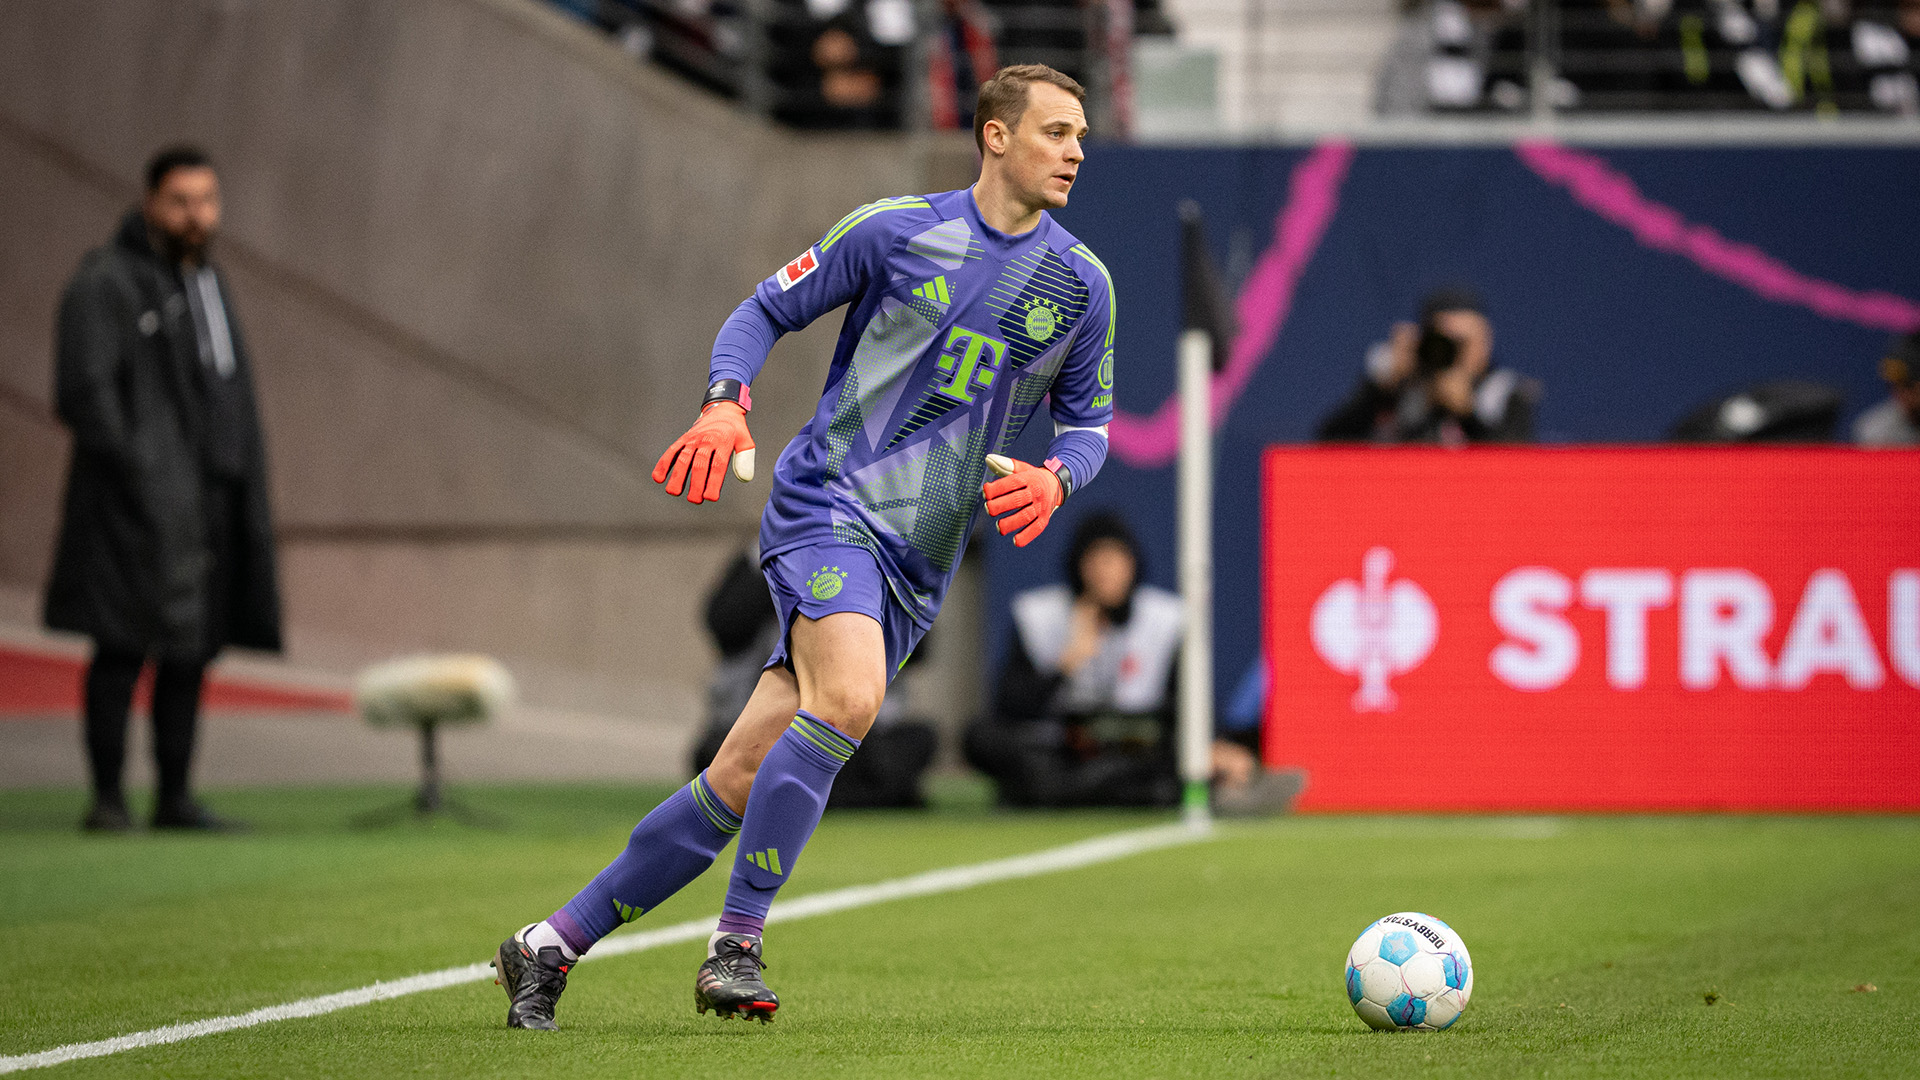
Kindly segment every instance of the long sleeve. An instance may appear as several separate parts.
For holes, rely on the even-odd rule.
[[[131,298],[122,295],[106,272],[92,258],[85,262],[63,296],[57,319],[55,355],[55,397],[58,414],[73,432],[78,447],[124,464],[131,462],[129,428],[117,387],[123,358],[121,338],[124,326],[137,325]]]
[[[1102,467],[1108,453],[1108,429],[1113,413],[1114,389],[1114,350],[1117,308],[1110,277],[1104,266],[1082,244],[1071,250],[1095,271],[1087,276],[1090,292],[1088,308],[1081,324],[1083,328],[1070,346],[1068,356],[1051,388],[1049,406],[1056,432],[1048,447],[1048,459],[1058,459],[1067,469],[1074,491],[1090,483]]]
[[[709,380],[732,379],[751,384],[780,336],[799,329],[862,294],[882,267],[894,237],[884,216],[875,209],[898,205],[926,205],[923,199],[887,200],[862,207],[850,214],[801,255],[764,280],[732,313],[716,338],[710,363]]]

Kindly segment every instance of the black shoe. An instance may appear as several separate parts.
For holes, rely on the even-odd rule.
[[[249,828],[245,823],[217,815],[196,801],[190,799],[182,801],[162,804],[156,808],[151,826],[157,830],[161,829],[227,833],[244,832]]]
[[[558,997],[564,991],[571,964],[566,962],[558,946],[545,946],[536,952],[526,942],[525,935],[535,924],[530,924],[502,943],[491,965],[496,971],[495,984],[504,987],[509,998],[508,1027],[539,1030],[558,1030],[554,1017]]]
[[[123,803],[96,801],[81,823],[82,830],[86,832],[121,833],[131,831],[132,821],[129,812]]]
[[[779,1004],[777,997],[765,984],[760,974],[765,965],[761,956],[761,941],[757,936],[742,934],[726,934],[713,945],[712,954],[702,965],[697,976],[695,1000],[697,1010],[702,1014],[711,1008],[719,1018],[759,1019],[763,1024],[770,1021]]]

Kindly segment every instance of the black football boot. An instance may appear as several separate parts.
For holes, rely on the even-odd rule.
[[[501,944],[495,958],[490,965],[496,970],[495,983],[504,987],[510,1002],[507,1017],[508,1027],[541,1030],[558,1030],[554,1017],[558,997],[565,989],[570,966],[556,946],[545,946],[536,953],[527,943],[524,936],[535,924],[530,924]]]
[[[765,965],[761,953],[761,941],[757,936],[745,934],[726,934],[713,944],[711,956],[703,963],[697,975],[695,1001],[697,1010],[703,1015],[710,1008],[722,1019],[735,1016],[769,1023],[778,1007],[778,999],[760,977]]]

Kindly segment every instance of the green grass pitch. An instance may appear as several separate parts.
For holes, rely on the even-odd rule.
[[[778,1021],[766,1027],[697,1016],[690,1005],[698,942],[581,966],[560,1006],[558,1035],[505,1030],[503,993],[486,982],[47,1069],[32,1076],[848,1077],[1916,1076],[1920,1063],[1920,821],[1911,817],[1304,817],[1222,827],[1217,839],[1107,864],[778,925],[768,935],[769,980],[784,999]],[[0,1057],[231,1013],[488,958],[504,933],[555,908],[621,845],[634,819],[666,791],[615,787],[475,787],[465,797],[511,822],[496,832],[439,824],[356,831],[348,819],[399,794],[374,788],[232,792],[213,801],[260,826],[244,837],[83,837],[72,831],[83,804],[73,792],[0,793],[0,924],[9,965],[0,983]],[[1144,814],[1001,815],[951,797],[933,813],[831,815],[809,847],[789,894],[796,895],[1025,852],[1167,819]],[[1344,950],[1372,918],[1407,908],[1448,919],[1473,950],[1477,996],[1456,1028],[1437,1034],[1370,1033],[1349,1009],[1341,980]],[[638,924],[658,926],[717,912],[725,864]]]

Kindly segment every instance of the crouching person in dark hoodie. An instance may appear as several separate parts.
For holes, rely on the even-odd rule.
[[[1171,806],[1179,800],[1180,788],[1175,747],[1175,683],[1182,628],[1182,607],[1174,594],[1140,582],[1140,547],[1123,520],[1110,513],[1094,513],[1080,523],[1066,558],[1067,583],[1024,591],[1013,600],[1014,633],[995,694],[993,715],[970,726],[964,739],[967,761],[997,782],[1000,803],[1012,806]]]

